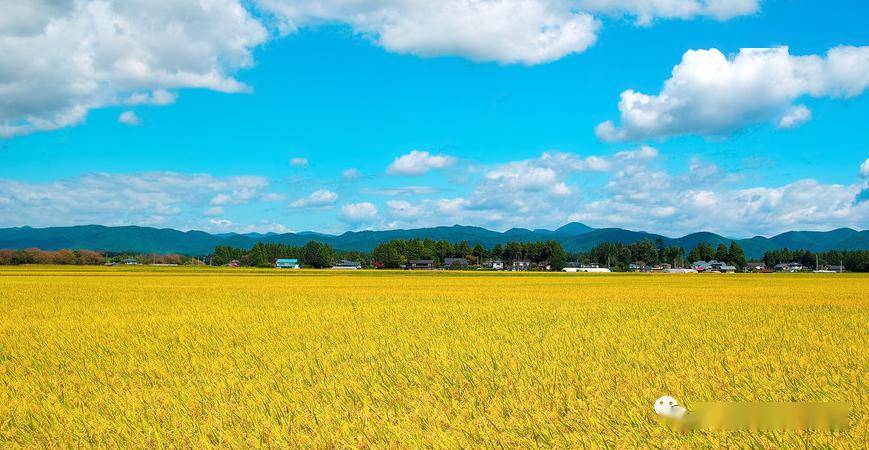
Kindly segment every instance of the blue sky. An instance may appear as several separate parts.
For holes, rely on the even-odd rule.
[[[797,229],[868,228],[869,202],[862,202],[869,177],[869,95],[869,37],[865,25],[869,10],[864,2],[757,1],[665,0],[657,3],[620,0],[450,0],[436,6],[416,1],[361,1],[351,8],[340,2],[213,0],[214,10],[199,11],[199,2],[173,2],[152,21],[138,22],[141,10],[160,6],[95,0],[64,7],[36,0],[0,23],[0,50],[22,49],[0,57],[0,173],[0,226],[98,224],[131,224],[222,232],[381,229],[455,224],[478,225],[494,229],[555,227],[571,221],[652,231],[674,236],[702,229],[739,237]],[[86,42],[63,51],[61,42]]]

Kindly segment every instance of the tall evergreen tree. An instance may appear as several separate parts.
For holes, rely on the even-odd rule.
[[[728,262],[734,265],[741,271],[743,270],[746,264],[746,260],[745,255],[743,250],[736,241],[731,241],[731,243],[728,252]]]

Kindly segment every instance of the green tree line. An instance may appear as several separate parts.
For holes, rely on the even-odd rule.
[[[257,243],[250,249],[221,246],[216,247],[211,261],[213,265],[224,265],[236,260],[241,266],[260,267],[272,267],[277,259],[297,259],[304,267],[319,268],[325,268],[332,267],[337,260],[344,259],[358,261],[365,266],[370,266],[370,255],[360,252],[335,251],[330,245],[314,241],[310,241],[303,246],[299,247],[278,243]]]
[[[834,250],[815,253],[809,250],[802,249],[792,250],[786,248],[768,251],[764,254],[762,260],[767,267],[771,268],[778,264],[794,262],[799,263],[806,267],[816,269],[831,265],[843,265],[845,270],[855,272],[869,272],[869,250]]]
[[[528,260],[540,266],[549,265],[552,270],[561,270],[566,262],[566,254],[561,244],[555,241],[537,242],[509,242],[505,244],[497,244],[489,250],[478,243],[472,247],[466,240],[455,244],[445,241],[435,241],[431,239],[411,239],[407,240],[394,240],[380,244],[372,251],[372,258],[378,267],[389,268],[401,268],[408,260],[433,260],[437,264],[443,264],[446,258],[466,258],[470,264],[480,264],[487,259],[500,260],[508,262],[519,260]]]

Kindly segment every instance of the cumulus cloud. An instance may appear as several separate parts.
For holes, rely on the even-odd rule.
[[[214,206],[202,212],[204,216],[221,216],[225,214],[225,209],[222,207],[218,206]],[[215,222],[211,222],[209,223],[213,223]]]
[[[450,166],[455,163],[455,157],[444,155],[434,155],[426,151],[413,150],[409,153],[396,158],[387,168],[387,174],[392,175],[397,175],[416,176],[423,175],[434,169],[442,169]]]
[[[710,17],[719,20],[726,20],[738,16],[755,13],[758,9],[759,0],[581,0],[577,3],[582,7],[590,11],[612,13],[621,13],[635,16],[639,24],[648,24],[656,18],[671,18],[688,19],[700,16]]]
[[[0,110],[0,138],[60,128],[81,123],[90,109],[117,104],[166,104],[174,101],[173,89],[201,88],[224,92],[240,92],[249,89],[233,77],[234,71],[252,65],[251,50],[267,39],[266,29],[236,0],[124,0],[91,0],[69,1],[34,0],[25,2],[5,2],[0,27],[0,93],[4,106]]]
[[[279,19],[281,28],[286,32],[294,32],[301,28],[322,23],[347,23],[357,33],[368,37],[378,45],[390,51],[425,56],[455,55],[478,61],[496,61],[502,63],[538,64],[554,60],[569,54],[582,52],[595,42],[599,22],[588,13],[576,10],[570,3],[560,0],[368,0],[354,1],[332,0],[258,0],[259,6]]]
[[[430,186],[401,186],[403,187],[365,189],[363,192],[371,194],[391,196],[414,195],[424,195],[436,193],[440,189]]]
[[[175,102],[178,89],[198,88],[230,93],[251,91],[234,77],[239,70],[253,65],[253,50],[274,37],[325,24],[346,24],[356,33],[389,51],[424,56],[454,55],[476,61],[531,65],[550,62],[571,54],[583,52],[596,41],[600,25],[593,13],[634,15],[643,24],[658,18],[689,18],[703,16],[723,19],[756,11],[757,0],[277,0],[30,0],[4,2],[0,23],[0,98],[4,98],[4,108],[0,110],[0,137],[9,137],[80,124],[92,109],[113,105],[166,105]]]
[[[149,92],[139,92],[132,94],[123,102],[130,105],[138,105],[142,104],[149,105],[156,105],[160,106],[167,105],[174,103],[177,98],[177,94],[163,89],[156,89]]]
[[[647,24],[656,18],[679,18],[710,17],[720,20],[756,12],[759,0],[438,0],[257,0],[259,7],[279,19],[279,28],[286,33],[295,32],[302,28],[323,23],[343,23],[388,51],[425,56],[455,55],[478,61],[492,61],[505,64],[541,64],[584,51],[596,41],[600,23],[592,14],[629,15],[637,18],[638,23]]]
[[[473,190],[465,196],[450,198],[422,199],[415,202],[401,201],[387,202],[392,226],[425,226],[434,223],[443,225],[457,223],[483,225],[498,228],[517,226],[538,226],[542,223],[560,223],[581,204],[580,188],[568,182],[571,175],[586,172],[609,172],[647,164],[658,158],[658,150],[652,147],[644,146],[634,150],[618,152],[611,155],[596,155],[585,157],[569,152],[545,152],[537,158],[509,162],[481,167],[480,176]]]
[[[308,159],[301,157],[295,157],[290,160],[290,164],[295,167],[299,167],[302,168],[306,167],[310,164],[309,163]]]
[[[209,219],[205,226],[201,227],[206,231],[215,232],[232,232],[241,234],[248,233],[276,233],[281,234],[293,232],[293,230],[280,223],[270,222],[266,220],[262,220],[252,224],[239,224],[227,219]]]
[[[652,197],[635,198],[621,195],[587,204],[581,210],[570,216],[570,220],[617,225],[623,227],[655,231],[670,235],[677,235],[700,230],[706,230],[739,237],[760,234],[770,235],[793,229],[828,230],[834,227],[846,226],[859,228],[869,221],[869,206],[854,201],[861,189],[859,185],[823,184],[811,179],[805,179],[777,187],[761,187],[741,189],[703,190],[675,190]]]
[[[653,231],[669,235],[678,235],[701,230],[706,230],[738,237],[760,234],[770,235],[793,229],[826,230],[836,227],[863,228],[869,219],[869,207],[857,201],[861,188],[860,182],[849,185],[824,184],[812,179],[800,180],[777,187],[758,187],[740,188],[732,186],[735,179],[719,172],[715,165],[701,165],[696,160],[691,163],[688,175],[674,175],[663,170],[650,167],[639,167],[634,170],[616,172],[607,184],[609,196],[583,204],[569,219],[597,224]],[[704,167],[704,176],[697,178],[698,167]]]
[[[805,96],[818,97],[846,98],[860,95],[869,85],[869,47],[852,47],[842,46],[829,50],[826,55],[792,56],[787,47],[771,48],[743,49],[731,59],[716,49],[687,51],[658,95],[649,95],[631,90],[624,91],[619,102],[620,126],[610,121],[599,124],[596,129],[597,137],[607,141],[633,140],[689,134],[712,135],[725,135],[757,123],[770,122],[782,128],[792,128],[810,119],[812,113],[803,105],[793,105],[796,100]]]
[[[377,219],[378,211],[377,207],[373,204],[369,202],[362,202],[360,203],[347,203],[342,206],[339,218],[346,223],[352,226],[358,226],[372,223]]]
[[[779,128],[786,129],[794,128],[810,120],[812,113],[808,108],[802,105],[790,107],[779,120],[778,125]]]
[[[297,199],[290,203],[290,208],[320,208],[333,205],[338,200],[338,194],[328,190],[323,189],[315,191],[307,197]]]
[[[226,206],[266,200],[268,183],[263,177],[245,176],[220,178],[205,174],[185,174],[169,172],[150,172],[137,174],[115,174],[99,173],[47,183],[31,183],[0,179],[0,222],[0,226],[54,226],[98,223],[108,225],[155,225],[181,227],[199,224],[197,217],[222,215]]]
[[[351,180],[356,179],[362,176],[361,172],[358,169],[354,168],[350,168],[343,170],[341,173],[342,178],[343,178],[347,180]]]
[[[118,118],[118,122],[122,124],[135,126],[137,125],[141,125],[142,121],[140,117],[138,117],[134,111],[125,111],[120,114]]]
[[[426,210],[422,205],[414,205],[407,201],[399,200],[392,200],[387,202],[387,206],[389,207],[391,215],[396,218],[414,220],[418,218],[424,214]]]
[[[869,176],[869,159],[859,168],[864,179],[851,185],[827,184],[808,179],[771,187],[741,187],[742,178],[698,157],[692,158],[683,171],[670,172],[653,147],[641,147],[609,155],[580,156],[572,153],[548,152],[537,158],[499,164],[482,172],[475,188],[466,195],[450,198],[425,198],[414,201],[395,200],[388,202],[387,221],[392,229],[460,223],[494,228],[558,226],[570,221],[581,221],[597,227],[619,227],[656,232],[673,236],[704,230],[740,237],[762,234],[772,234],[794,229],[826,230],[836,227],[864,228],[869,221],[869,202],[865,201]],[[595,195],[584,198],[578,186],[570,184],[570,175],[581,176],[593,172],[606,177],[601,187],[594,187]]]

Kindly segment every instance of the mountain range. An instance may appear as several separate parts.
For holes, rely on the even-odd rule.
[[[329,244],[335,249],[353,251],[372,251],[378,244],[395,239],[428,238],[453,242],[468,241],[472,246],[479,243],[488,248],[511,241],[557,240],[569,252],[587,251],[600,243],[609,242],[633,243],[645,239],[655,240],[660,236],[667,246],[680,246],[688,251],[703,242],[716,246],[721,243],[728,245],[733,239],[709,232],[699,232],[676,238],[618,228],[593,228],[581,223],[571,223],[554,230],[514,228],[501,233],[479,227],[457,225],[405,230],[353,231],[335,235],[312,232],[288,233],[211,234],[201,231],[183,231],[135,226],[112,227],[97,225],[41,228],[21,227],[0,229],[0,249],[21,249],[33,247],[45,250],[70,249],[83,249],[116,252],[159,253],[178,253],[192,255],[209,254],[217,245],[250,248],[257,242],[276,243],[299,246],[313,240]],[[758,236],[746,239],[735,239],[749,258],[759,258],[765,251],[787,247],[791,249],[801,248],[816,251],[869,249],[869,230],[858,231],[848,228],[840,228],[830,231],[790,231],[771,237]]]

